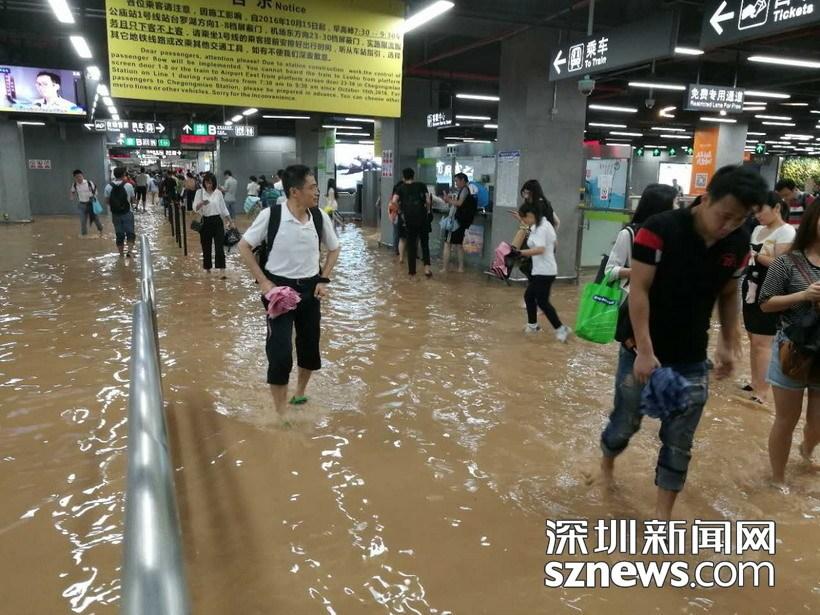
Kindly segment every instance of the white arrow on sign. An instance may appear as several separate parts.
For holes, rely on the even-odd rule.
[[[562,58],[562,54],[563,50],[559,50],[558,54],[553,64],[557,74],[561,75],[561,71],[560,67],[562,64],[566,64],[567,60],[566,58]]]
[[[735,15],[734,10],[723,14],[723,10],[727,7],[727,2],[724,0],[710,19],[710,23],[718,35],[722,35],[723,31],[722,22],[733,19]]]
[[[182,129],[184,133],[189,134],[192,130],[191,126],[187,124],[182,128]]]
[[[155,126],[155,128],[156,132],[160,133],[160,134],[164,132],[165,128],[161,123],[160,123]]]

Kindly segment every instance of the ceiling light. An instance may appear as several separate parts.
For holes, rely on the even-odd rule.
[[[375,119],[359,118],[349,117],[345,117],[344,120],[350,122],[360,122],[375,123]]]
[[[667,149],[667,146],[663,145],[644,145],[643,147],[646,149]]]
[[[80,58],[85,59],[90,59],[93,57],[90,49],[85,39],[81,36],[70,36],[70,40],[76,52]]]
[[[262,115],[263,119],[279,119],[300,120],[309,120],[310,116],[286,115]]]
[[[489,140],[488,140],[468,139],[469,143],[486,143],[488,144],[493,142]]]
[[[233,116],[231,119],[231,121],[235,123],[241,121],[242,121],[243,117],[241,114],[240,114]]]
[[[691,55],[695,56],[705,54],[702,50],[695,48],[681,46],[677,46],[674,50],[675,54],[682,55]]]
[[[374,141],[372,140],[359,140],[358,142],[359,144],[372,145],[374,144]]]
[[[66,0],[49,0],[49,4],[59,22],[64,23],[75,23],[73,15],[69,6],[68,5]]]
[[[591,104],[587,107],[591,110],[604,111],[620,112],[625,113],[637,113],[639,109],[632,107],[615,106],[609,105],[595,104]]]
[[[784,116],[768,115],[759,114],[754,116],[755,118],[760,119],[775,120],[788,121],[792,119],[792,118],[788,116]]]
[[[89,79],[96,81],[99,81],[101,77],[101,73],[100,69],[96,66],[90,66],[86,68],[86,73]]]
[[[610,131],[610,135],[622,136],[635,137],[641,137],[644,135],[641,133],[628,132],[620,131]]]
[[[662,117],[670,118],[674,118],[675,117],[671,112],[677,109],[673,106],[669,106],[664,108],[659,111],[659,115]]]
[[[783,106],[802,107],[808,107],[810,103],[804,102],[790,102],[786,103],[778,103]]]
[[[484,124],[484,128],[487,129],[497,129],[499,125],[495,124]]]
[[[815,137],[811,135],[797,134],[792,134],[788,133],[783,136],[783,139],[806,140],[810,140]]]
[[[335,136],[348,136],[359,137],[368,136],[361,133],[349,132],[337,131]]]
[[[242,115],[247,117],[255,114],[259,111],[258,110],[257,108],[249,108],[242,112]]]
[[[648,82],[632,81],[627,84],[631,87],[664,90],[682,91],[686,90],[686,86],[682,85]]]
[[[762,132],[755,132],[749,131],[748,130],[747,135],[760,136],[764,136],[768,133]]]
[[[749,61],[754,62],[804,68],[820,68],[820,62],[807,60],[760,55],[755,55],[748,57]]]
[[[796,125],[795,123],[785,122],[763,121],[765,122],[760,122],[764,125],[781,126],[791,127],[795,127]]]
[[[627,125],[623,124],[604,123],[598,122],[589,122],[588,126],[592,127],[613,128],[627,128]]]
[[[226,122],[225,120],[225,125],[230,126],[232,126],[234,121],[228,120]]]
[[[454,7],[454,3],[449,1],[440,0],[419,11],[405,20],[402,29],[405,34],[415,29],[437,17]]]
[[[686,129],[681,128],[665,127],[652,127],[651,130],[667,132],[686,132]]]
[[[468,120],[485,121],[490,121],[492,118],[489,116],[467,115],[455,115],[456,119]]]
[[[737,123],[737,120],[735,119],[721,117],[705,116],[701,116],[700,119],[702,121],[712,122],[725,123]]]
[[[458,137],[448,136],[443,138],[446,140],[458,140],[460,141],[464,139],[462,137]]]
[[[117,115],[118,113],[118,112],[115,106],[111,105],[107,107],[109,108],[108,109],[109,113],[113,115]]]
[[[812,114],[820,114],[820,110],[810,110],[809,112]]]
[[[104,84],[98,84],[97,89],[97,94],[101,96],[109,96],[109,91],[106,85]]]
[[[109,107],[114,106],[115,103],[114,103],[113,99],[109,96],[103,96],[102,98],[104,103]]]
[[[461,99],[475,100],[488,101],[499,101],[501,97],[488,95],[469,94],[456,94],[456,98]]]
[[[351,130],[363,130],[363,127],[354,126],[332,125],[322,125],[321,127],[325,129],[330,129]]]
[[[627,143],[623,143],[609,142],[609,141],[605,144],[611,147],[632,147],[631,144]]]
[[[788,99],[792,97],[788,94],[785,94],[773,92],[765,91],[749,90],[745,90],[745,96],[780,99]]]
[[[39,121],[18,121],[17,124],[20,125],[41,126],[45,126],[45,122]]]
[[[119,121],[120,119],[119,115],[115,114],[112,114],[111,117],[111,119],[115,121]]]
[[[669,139],[692,140],[692,136],[690,135],[683,135],[667,134],[663,134],[659,136],[662,138]]]

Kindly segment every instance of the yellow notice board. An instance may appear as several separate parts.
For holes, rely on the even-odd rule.
[[[392,0],[185,0],[184,4],[147,0],[106,0],[111,95],[115,97],[147,100],[400,117],[401,108],[403,2]]]

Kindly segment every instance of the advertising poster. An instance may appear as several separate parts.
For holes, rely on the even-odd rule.
[[[338,190],[355,190],[358,183],[363,182],[363,171],[382,171],[381,160],[374,156],[374,145],[338,143],[335,147],[336,186]]]
[[[87,111],[78,104],[79,88],[82,82],[80,73],[69,70],[0,65],[0,112],[19,112],[85,116]]]
[[[717,127],[697,128],[695,132],[691,184],[689,194],[696,195],[701,195],[705,193],[708,184],[716,168],[716,161],[719,130]]]
[[[109,63],[112,96],[132,99],[342,113],[388,117],[400,117],[402,75],[404,3],[396,0],[301,0],[297,2],[276,2],[269,0],[190,0],[183,5],[139,0],[106,0]]]
[[[628,174],[628,159],[594,159],[586,161],[586,172],[585,183],[591,206],[597,208],[626,209],[626,194]]]

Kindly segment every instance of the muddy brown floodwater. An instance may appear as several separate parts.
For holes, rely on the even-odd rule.
[[[324,315],[323,346],[326,367],[312,382],[311,401],[285,428],[276,421],[264,382],[263,321],[254,286],[233,254],[227,281],[205,276],[198,267],[198,246],[184,259],[158,214],[138,215],[138,230],[153,239],[163,376],[188,576],[195,614],[417,614],[645,613],[820,613],[820,473],[791,459],[789,494],[768,488],[766,440],[773,413],[738,403],[735,382],[716,383],[697,435],[689,480],[676,512],[684,519],[777,521],[777,555],[751,557],[775,562],[775,588],[545,589],[545,519],[647,518],[653,512],[657,422],[649,420],[618,463],[619,489],[611,495],[589,479],[598,461],[598,436],[610,408],[616,348],[575,341],[560,346],[549,332],[525,338],[521,291],[468,272],[408,283],[402,269],[360,229],[349,225],[342,234],[343,251]],[[5,614],[116,613],[119,607],[127,428],[126,417],[131,306],[138,295],[138,265],[118,259],[111,240],[77,239],[75,218],[43,218],[30,225],[0,226],[0,549],[0,612]],[[577,287],[558,286],[555,303],[566,322],[574,321]],[[606,554],[590,558],[613,562],[625,558]],[[716,560],[704,554],[686,561]]]

